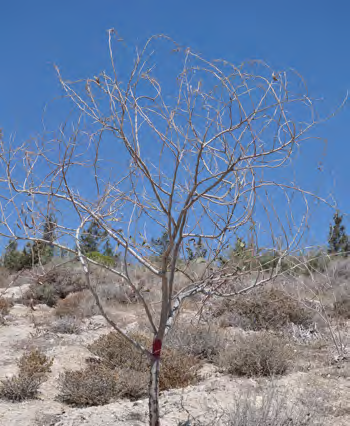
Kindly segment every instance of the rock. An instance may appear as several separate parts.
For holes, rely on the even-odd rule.
[[[9,288],[4,291],[1,291],[0,294],[1,296],[14,302],[17,302],[21,300],[26,292],[29,290],[30,284],[22,284],[24,285]]]

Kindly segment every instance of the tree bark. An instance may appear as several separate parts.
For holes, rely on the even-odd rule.
[[[149,391],[149,426],[160,426],[159,411],[159,385],[160,363],[160,359],[162,343],[160,339],[155,338],[153,342],[153,351],[152,349],[153,358],[151,364],[150,376]]]

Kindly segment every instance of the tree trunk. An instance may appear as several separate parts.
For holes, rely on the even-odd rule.
[[[150,375],[149,392],[149,426],[160,426],[159,413],[159,384],[160,364],[160,360],[162,341],[158,339],[154,339],[153,346],[153,357],[151,365]]]

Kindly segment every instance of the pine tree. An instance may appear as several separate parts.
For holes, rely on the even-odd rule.
[[[103,239],[106,238],[106,234],[100,227],[97,222],[93,221],[89,225],[85,232],[81,235],[80,242],[81,249],[83,254],[94,252],[99,252],[99,247]]]
[[[56,231],[55,233],[56,225],[56,220],[55,216],[51,213],[46,216],[44,225],[43,226],[43,234],[42,239],[46,241],[48,241],[48,243],[42,243],[42,252],[43,250],[42,256],[45,257],[45,262],[52,258],[54,254],[54,246],[53,244],[56,238]]]
[[[330,227],[328,241],[328,253],[333,254],[337,253],[341,253],[345,256],[347,256],[350,249],[350,244],[349,239],[345,231],[345,227],[342,223],[344,217],[337,212],[333,217],[333,226],[331,223]]]
[[[103,255],[105,256],[112,257],[114,256],[112,247],[109,240],[107,238],[105,245],[104,243]]]
[[[166,250],[169,244],[169,237],[167,232],[165,230],[162,234],[162,236],[156,239],[152,238],[151,240],[151,244],[154,248],[157,253],[157,255],[161,256]]]
[[[203,245],[201,237],[199,237],[197,243],[194,238],[188,242],[193,243],[194,247],[195,248],[189,247],[191,246],[186,247],[187,255],[188,260],[191,261],[200,259],[204,259],[207,255],[207,250]]]
[[[22,256],[21,252],[18,251],[18,244],[16,240],[10,240],[9,244],[6,246],[3,261],[3,266],[11,271],[17,271],[21,269],[22,269],[23,265],[22,264]]]

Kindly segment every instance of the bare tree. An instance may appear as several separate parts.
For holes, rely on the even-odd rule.
[[[262,62],[251,62],[237,67],[225,61],[209,61],[187,48],[182,48],[165,36],[151,37],[141,50],[137,49],[129,68],[126,64],[129,52],[115,60],[114,30],[109,30],[110,71],[83,80],[66,81],[57,67],[57,72],[66,97],[75,107],[72,121],[59,128],[54,134],[16,146],[3,141],[1,150],[2,180],[2,235],[17,240],[42,241],[37,232],[44,220],[47,204],[55,202],[57,214],[56,239],[53,244],[78,256],[84,271],[88,285],[103,316],[115,330],[149,357],[151,363],[149,397],[150,425],[159,425],[159,374],[163,340],[174,322],[185,299],[201,293],[204,301],[213,296],[224,297],[246,292],[269,281],[279,274],[278,266],[270,274],[249,273],[250,283],[236,290],[232,283],[239,274],[217,270],[218,259],[238,230],[248,226],[259,236],[258,222],[269,226],[270,243],[281,237],[280,260],[297,247],[307,222],[309,197],[314,195],[291,181],[287,172],[298,146],[309,138],[309,130],[317,123],[314,108],[301,79],[294,73],[275,72]],[[101,265],[123,279],[134,291],[143,307],[153,333],[153,348],[145,348],[129,336],[106,313],[90,280],[89,264],[99,264],[82,253],[80,243],[83,227],[94,221],[122,249],[123,261],[120,268]],[[140,264],[157,278],[161,292],[161,310],[156,313],[129,274],[130,265]],[[190,240],[200,240],[208,255],[203,270],[196,275],[183,260]],[[167,247],[161,254],[161,262],[152,262],[152,237],[164,233],[168,236]],[[303,213],[298,216],[292,213],[292,196],[297,197],[304,207]],[[176,285],[177,274],[184,274],[189,284],[179,290]],[[280,197],[278,203],[274,202],[273,196]]]

